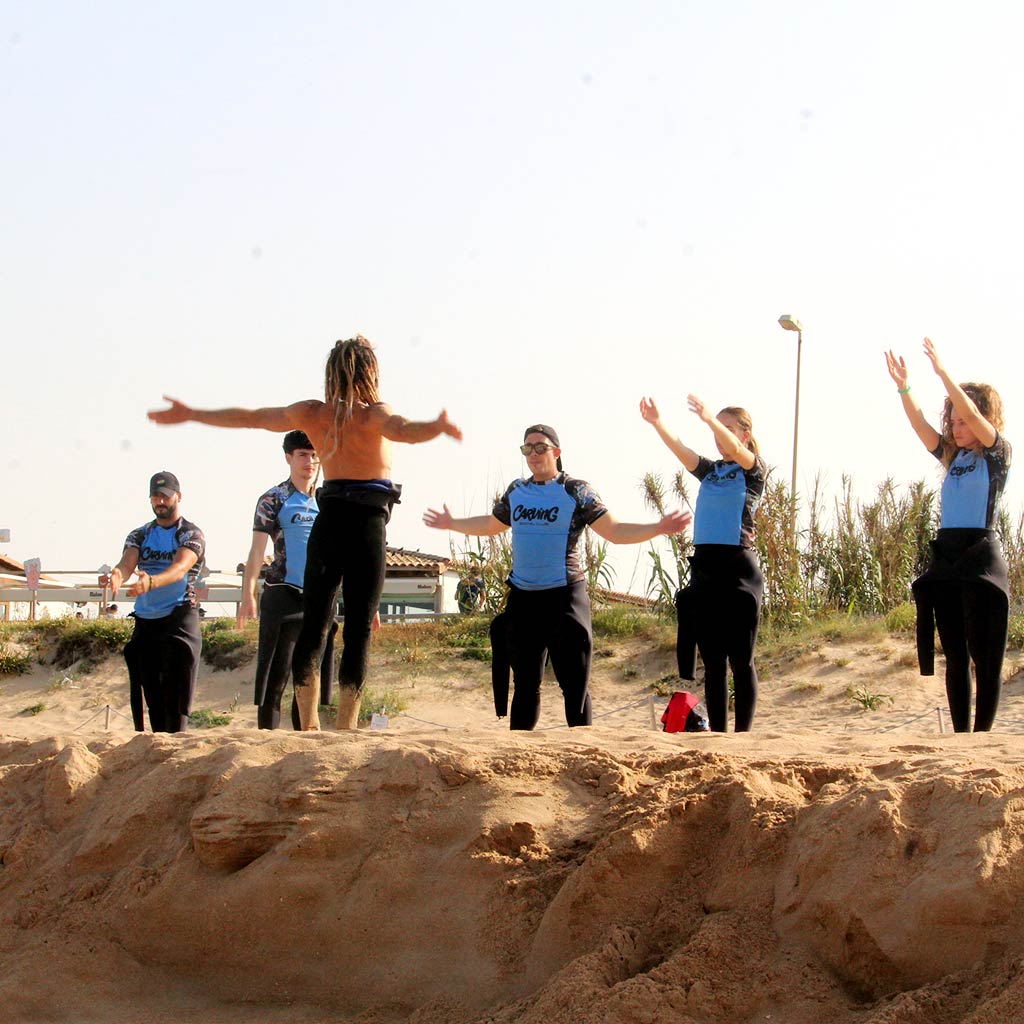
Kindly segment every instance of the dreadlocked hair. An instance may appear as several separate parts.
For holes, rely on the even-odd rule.
[[[960,383],[960,388],[973,402],[983,417],[1001,434],[1004,428],[1004,412],[1002,399],[997,391],[990,385],[972,382]],[[941,419],[941,462],[948,469],[956,455],[958,447],[953,439],[952,422],[954,409],[951,399],[947,396],[944,403]]]
[[[739,427],[750,434],[749,440],[746,445],[747,449],[756,455],[759,455],[759,447],[752,430],[752,419],[750,414],[744,407],[730,406],[719,411],[722,413],[726,413],[734,417]]]
[[[371,405],[379,402],[379,368],[374,350],[370,342],[360,334],[350,339],[337,341],[327,359],[325,370],[325,401],[333,410],[334,419],[332,432],[333,452],[340,442],[341,428],[351,417],[357,404]]]

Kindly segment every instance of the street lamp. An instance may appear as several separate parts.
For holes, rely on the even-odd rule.
[[[802,326],[799,320],[789,314],[783,314],[779,319],[779,323],[785,330],[797,332],[798,340],[797,351],[793,446],[791,492],[791,521],[790,525],[791,543],[795,547],[796,537],[796,516],[798,433],[800,393],[800,373],[802,342]]]

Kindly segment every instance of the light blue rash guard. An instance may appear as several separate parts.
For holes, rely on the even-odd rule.
[[[175,524],[163,528],[156,519],[132,531],[126,539],[124,547],[139,549],[138,568],[151,575],[161,573],[169,567],[180,548],[185,547],[196,553],[197,560],[182,579],[170,585],[156,588],[138,596],[134,602],[134,613],[137,618],[150,619],[164,618],[180,605],[196,606],[195,584],[204,566],[205,540],[203,533],[198,527],[183,518],[179,518]]]
[[[940,528],[970,528],[991,529],[997,514],[999,502],[1007,479],[1012,453],[1009,443],[998,432],[991,448],[976,451],[962,448],[958,449],[947,471],[941,487],[941,509]],[[931,454],[941,460],[942,449],[941,444]]]
[[[264,493],[257,502],[252,530],[269,534],[274,541],[274,557],[265,575],[266,585],[286,584],[302,591],[309,535],[319,511],[317,499],[297,490],[289,478]]]
[[[748,548],[752,546],[754,534],[754,514],[763,494],[767,472],[766,464],[760,456],[756,456],[754,466],[746,471],[738,463],[719,460],[714,462],[702,456],[692,474],[701,481],[696,503],[693,542],[695,546],[706,544],[727,545]]]
[[[553,480],[538,484],[531,479],[520,479],[512,482],[493,507],[493,516],[512,529],[513,567],[508,581],[521,590],[543,590],[565,586],[585,578],[577,552],[578,537],[584,528],[608,512],[598,494],[587,482],[559,473]]]

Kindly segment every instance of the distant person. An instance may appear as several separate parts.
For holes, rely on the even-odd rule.
[[[1003,404],[997,391],[988,384],[954,382],[943,365],[933,342],[924,338],[924,352],[947,392],[939,431],[929,424],[913,395],[904,358],[887,351],[887,369],[898,390],[906,416],[919,439],[946,470],[941,489],[941,518],[928,569],[912,583],[917,610],[918,653],[921,675],[934,675],[934,634],[936,626],[946,659],[945,684],[950,715],[955,732],[970,732],[971,688],[970,662],[974,663],[976,686],[974,732],[991,730],[1000,700],[1002,666],[1008,634],[1008,570],[994,526],[1011,459],[1011,447],[1003,436]]]
[[[460,614],[467,615],[471,614],[479,608],[484,596],[484,580],[478,573],[460,579],[456,587],[455,598]]]
[[[714,417],[698,396],[688,395],[688,409],[711,429],[720,458],[714,461],[698,454],[668,430],[653,399],[644,397],[639,404],[642,418],[653,426],[666,446],[700,482],[695,511],[690,580],[676,595],[678,625],[677,658],[680,679],[694,680],[698,649],[705,669],[705,701],[711,731],[726,732],[729,702],[727,664],[734,679],[735,732],[750,731],[756,707],[758,681],[754,659],[763,593],[763,577],[753,550],[754,514],[764,492],[767,470],[752,432],[750,413],[738,406],[725,407]]]
[[[180,485],[175,475],[166,471],[155,474],[150,480],[150,502],[156,518],[128,534],[120,561],[108,574],[99,576],[100,585],[110,585],[112,597],[133,573],[137,580],[126,588],[128,596],[134,598],[134,630],[123,651],[129,674],[131,709],[135,731],[144,731],[143,700],[147,708],[152,732],[177,732],[186,730],[196,682],[201,644],[201,637],[196,598],[196,582],[204,566],[205,540],[202,530],[179,515]],[[109,609],[116,613],[116,604]]]
[[[302,729],[319,730],[317,705],[320,664],[334,618],[337,594],[340,584],[345,606],[337,729],[356,728],[367,666],[370,635],[378,611],[386,570],[386,524],[402,489],[390,480],[392,441],[418,444],[445,434],[460,441],[461,432],[443,410],[433,421],[413,422],[397,414],[379,398],[379,368],[372,345],[362,335],[336,343],[327,360],[325,375],[325,401],[309,399],[282,408],[195,410],[172,398],[168,409],[150,412],[148,418],[162,425],[192,421],[229,428],[258,428],[282,433],[296,428],[305,432],[320,455],[326,480],[319,501],[319,513],[309,538],[303,588],[303,625],[295,645],[293,672]]]
[[[242,597],[237,618],[238,629],[257,616],[257,580],[264,578],[264,590],[258,606],[259,640],[254,696],[259,729],[276,729],[280,723],[282,698],[291,674],[292,657],[302,623],[302,592],[309,536],[320,508],[313,493],[321,464],[310,440],[302,430],[293,430],[285,434],[282,446],[289,469],[288,478],[262,494],[257,503],[254,516],[251,548],[243,570]],[[333,640],[337,627],[335,622],[329,632],[320,671],[320,704],[330,704],[333,679]],[[301,729],[297,702],[293,699],[291,709],[292,728]],[[273,557],[268,567],[265,563],[267,542],[273,540]]]
[[[429,509],[423,517],[427,526],[475,536],[492,536],[512,529],[513,558],[505,614],[491,636],[497,652],[511,662],[514,688],[509,728],[529,731],[536,726],[540,711],[540,691],[546,654],[549,658],[563,695],[566,723],[572,727],[592,724],[592,706],[588,687],[592,652],[591,609],[584,572],[577,551],[578,537],[586,525],[605,540],[618,544],[639,543],[661,535],[679,533],[690,521],[690,514],[675,512],[654,523],[620,523],[608,511],[595,490],[585,481],[568,476],[562,470],[560,441],[554,429],[541,423],[527,428],[520,451],[526,456],[530,477],[513,481],[495,504],[491,514],[467,518],[454,518],[445,504],[442,511]]]

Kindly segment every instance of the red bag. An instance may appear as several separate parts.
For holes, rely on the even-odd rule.
[[[705,709],[695,694],[687,691],[675,691],[672,696],[661,720],[665,732],[677,732],[684,731],[688,732],[709,731],[709,725]]]

